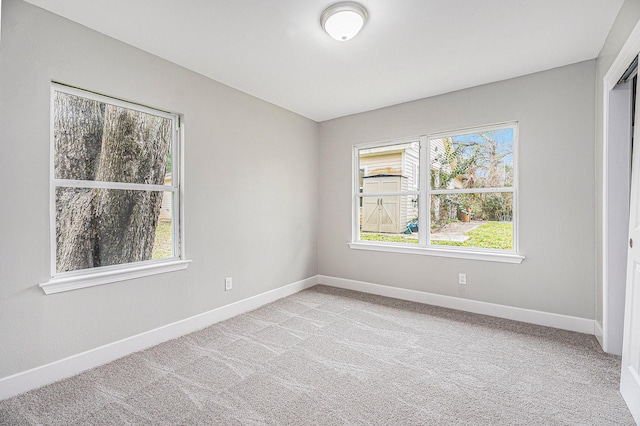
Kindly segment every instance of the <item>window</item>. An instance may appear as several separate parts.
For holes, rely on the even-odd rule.
[[[358,196],[360,200],[356,204],[361,205],[358,216],[359,220],[360,239],[364,241],[370,241],[404,243],[418,243],[417,234],[405,233],[410,223],[418,221],[418,186],[417,176],[413,171],[413,164],[417,165],[419,161],[420,147],[419,139],[400,143],[395,143],[362,148],[358,149],[359,170],[363,171],[362,182]]]
[[[359,170],[354,187],[354,215],[353,248],[408,252],[511,262],[521,262],[522,256],[517,255],[516,211],[517,189],[516,153],[518,132],[516,123],[504,124],[424,136],[416,139],[355,146],[354,151],[354,170]]]
[[[179,120],[177,115],[164,112],[53,83],[51,115],[51,225],[52,281],[40,285],[47,293],[98,284],[183,268],[180,232],[180,179]]]

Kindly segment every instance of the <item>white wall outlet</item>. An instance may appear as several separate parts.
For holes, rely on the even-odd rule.
[[[232,289],[232,277],[226,277],[225,280],[225,291],[228,291]]]
[[[467,274],[461,273],[459,275],[459,284],[461,285],[465,285],[467,284],[466,275]]]

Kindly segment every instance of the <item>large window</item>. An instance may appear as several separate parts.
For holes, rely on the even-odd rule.
[[[109,280],[129,279],[128,271],[152,270],[157,266],[181,260],[180,222],[179,123],[177,115],[160,111],[53,83],[52,91],[51,130],[52,134],[51,167],[51,210],[52,280],[78,281],[78,277],[100,274],[99,285]],[[115,272],[121,278],[103,278]]]
[[[358,171],[354,184],[354,233],[352,248],[372,248],[388,247],[409,249],[414,252],[473,258],[476,253],[483,259],[495,258],[507,261],[522,261],[517,254],[517,230],[516,224],[517,177],[516,154],[518,132],[516,122],[500,125],[429,135],[414,139],[356,146],[354,150],[354,170]]]

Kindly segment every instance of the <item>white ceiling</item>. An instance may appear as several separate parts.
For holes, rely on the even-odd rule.
[[[317,121],[321,121],[527,74],[597,57],[615,18],[624,0],[359,0],[369,11],[369,20],[360,34],[348,42],[334,41],[322,30],[319,21],[322,12],[333,0],[27,0],[31,3],[262,99]]]

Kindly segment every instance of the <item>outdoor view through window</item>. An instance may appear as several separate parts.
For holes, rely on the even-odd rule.
[[[174,141],[177,116],[54,84],[52,94],[53,169],[53,213],[55,220],[54,246],[55,260],[54,274],[158,259],[174,258],[176,251],[174,221],[178,193],[172,166]]]
[[[451,248],[515,251],[514,200],[516,193],[514,159],[518,125],[514,124],[474,129],[468,131],[436,135],[402,143],[371,145],[357,149],[358,170],[357,217],[360,241],[421,246],[447,246]],[[420,184],[420,176],[425,176],[423,187]],[[420,209],[429,209],[425,215]]]

